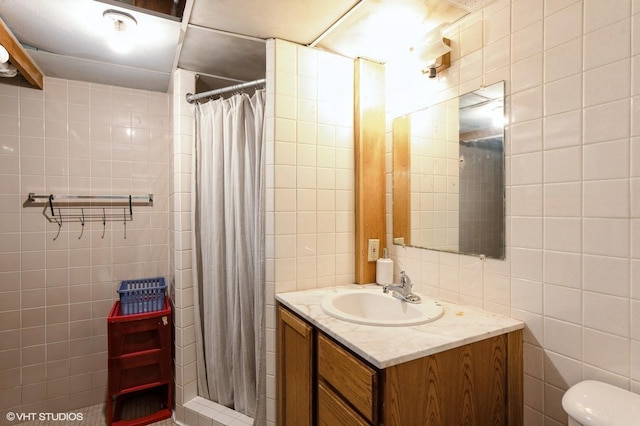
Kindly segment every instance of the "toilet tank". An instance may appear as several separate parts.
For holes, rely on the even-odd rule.
[[[570,388],[563,397],[562,402],[563,408],[571,418],[586,426],[638,426],[640,422],[640,395],[631,392],[602,382],[591,380],[587,380],[578,383]]]

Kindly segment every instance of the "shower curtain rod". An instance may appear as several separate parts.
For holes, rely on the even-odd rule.
[[[266,83],[266,79],[262,78],[257,80],[234,85],[205,92],[200,93],[195,95],[190,93],[187,94],[186,97],[187,102],[192,103],[199,99],[205,98],[228,92],[241,90]]]

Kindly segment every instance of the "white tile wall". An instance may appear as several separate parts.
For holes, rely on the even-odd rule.
[[[171,238],[170,251],[170,263],[172,283],[172,289],[175,312],[175,397],[176,403],[175,416],[178,421],[185,422],[194,411],[185,410],[185,404],[197,397],[195,333],[193,305],[194,305],[192,278],[191,247],[191,205],[190,188],[193,135],[193,118],[191,107],[186,101],[186,93],[195,93],[195,75],[189,71],[177,70],[173,77],[173,95],[171,101],[173,121],[173,144],[171,148],[169,164],[171,177],[173,184],[170,189],[169,203],[171,208],[171,219],[169,225]]]
[[[561,1],[499,0],[446,29],[453,42],[453,57],[460,60],[434,80],[422,79],[411,88],[422,98],[442,99],[477,88],[470,85],[477,77],[465,68],[479,49],[484,52],[480,64],[484,70],[478,85],[505,79],[510,122],[507,131],[507,256],[505,261],[488,260],[480,264],[480,281],[463,267],[466,257],[451,261],[456,255],[392,247],[392,256],[425,292],[507,313],[526,322],[525,339],[525,424],[567,424],[560,401],[565,390],[578,381],[594,377],[640,393],[640,332],[640,298],[638,202],[638,127],[639,119],[637,98],[640,74],[640,9],[637,1],[617,0],[613,2],[565,0]],[[387,96],[391,120],[400,103],[425,107],[426,102],[407,95],[402,86],[404,80],[390,73]]]
[[[273,161],[266,166],[273,172],[273,186],[268,189],[273,195],[273,209],[267,212],[273,219],[272,238],[274,242],[275,282],[276,291],[282,291],[352,282],[354,253],[353,242],[354,229],[353,170],[353,61],[281,41],[275,41],[272,70],[274,77],[273,116],[266,118],[273,122],[275,131],[272,142]]]
[[[0,423],[5,424],[5,412],[61,412],[105,402],[107,380],[107,315],[117,296],[116,290],[121,280],[168,275],[168,219],[170,120],[168,97],[164,94],[45,77],[44,91],[34,89],[18,77],[0,83],[0,413]],[[83,233],[79,223],[64,223],[56,240],[58,225],[47,221],[41,208],[22,207],[29,192],[86,195],[154,194],[154,206],[134,208],[134,221],[127,223],[126,240],[122,221],[108,222],[103,237],[103,223],[86,223]]]

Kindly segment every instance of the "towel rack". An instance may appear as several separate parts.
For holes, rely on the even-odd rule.
[[[82,232],[79,238],[81,238],[84,230],[85,222],[103,222],[103,239],[106,228],[106,222],[123,221],[125,228],[125,240],[126,238],[126,221],[133,221],[133,206],[153,206],[153,194],[141,195],[56,195],[52,194],[40,195],[29,193],[24,207],[44,207],[43,215],[50,221],[58,224],[58,234],[54,239],[58,237],[63,223],[76,222],[82,224]]]

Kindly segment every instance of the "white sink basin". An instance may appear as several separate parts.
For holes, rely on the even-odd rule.
[[[380,289],[370,289],[354,290],[333,294],[324,298],[321,303],[322,309],[329,315],[342,320],[355,323],[380,326],[407,326],[421,324],[436,320],[442,316],[443,312],[442,306],[433,300],[422,298],[421,303],[417,304],[408,303],[395,298],[390,294],[386,294]]]

